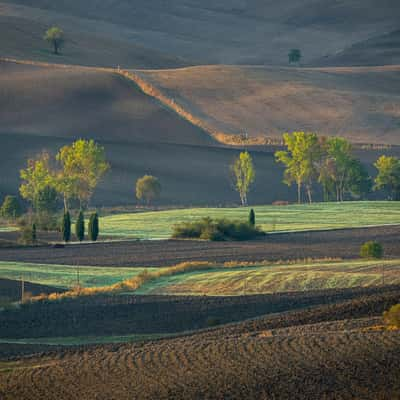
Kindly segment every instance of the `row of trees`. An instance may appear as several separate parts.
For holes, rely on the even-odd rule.
[[[97,241],[99,234],[99,218],[97,213],[92,213],[89,220],[88,227],[88,234],[89,240],[93,241]],[[69,242],[71,238],[71,217],[69,211],[66,211],[64,214],[61,227],[62,237],[65,242]],[[75,233],[77,238],[81,243],[84,239],[85,235],[85,220],[84,215],[82,211],[80,211],[77,218],[75,225]]]
[[[55,211],[57,207],[57,199],[60,195],[63,200],[64,208],[65,212],[69,210],[70,202],[74,200],[78,201],[80,209],[87,206],[99,182],[110,167],[105,157],[104,148],[99,145],[92,140],[86,140],[80,139],[69,145],[62,147],[57,154],[53,161],[48,153],[44,152],[34,159],[28,160],[27,167],[19,172],[22,182],[20,189],[20,193],[22,197],[31,203],[32,207],[35,212],[45,211],[50,212]]]
[[[315,133],[295,132],[284,134],[284,141],[286,149],[275,152],[275,160],[285,166],[284,183],[290,186],[294,184],[297,186],[297,199],[300,204],[305,194],[308,200],[312,204],[315,185],[321,185],[325,201],[343,201],[347,198],[363,198],[373,190],[385,190],[390,200],[400,200],[400,160],[396,157],[383,155],[373,164],[378,172],[374,181],[360,160],[354,156],[351,143],[340,137],[329,137],[319,136]],[[256,175],[253,160],[249,153],[246,151],[241,153],[230,167],[234,177],[235,187],[239,194],[242,205],[247,205],[247,196],[251,186],[254,182]]]

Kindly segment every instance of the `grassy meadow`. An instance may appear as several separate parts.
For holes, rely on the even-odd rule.
[[[15,262],[0,262],[0,277],[5,279],[18,280],[22,277],[27,281],[34,283],[63,288],[71,288],[77,285],[77,266],[65,266],[45,264],[39,264]],[[80,284],[84,287],[97,287],[108,286],[133,277],[143,271],[143,268],[139,268],[91,267],[86,266],[84,267],[79,267]],[[158,268],[148,268],[149,272]]]
[[[205,271],[196,271],[163,277],[142,286],[136,293],[141,294],[198,295],[235,295],[299,291],[381,285],[382,281],[382,271],[384,267],[385,284],[400,284],[400,260],[386,260],[374,261],[358,260],[356,261],[316,261],[308,263],[286,264],[263,264],[245,267],[223,267]]]
[[[400,224],[400,202],[375,201],[370,202],[321,203],[283,206],[276,206],[270,205],[253,207],[255,211],[257,225],[267,232],[282,231],[298,231],[358,227],[374,225]],[[250,208],[194,208],[188,209],[136,213],[120,214],[103,217],[100,221],[102,234],[113,236],[133,237],[143,239],[166,239],[170,237],[172,232],[172,226],[176,223],[195,220],[205,217],[239,219],[247,219]]]

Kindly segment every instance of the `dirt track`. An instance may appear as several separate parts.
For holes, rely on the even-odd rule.
[[[400,257],[400,226],[388,226],[386,227],[353,229],[319,232],[306,232],[270,235],[265,239],[259,241],[243,242],[221,242],[179,241],[175,240],[161,241],[122,242],[73,245],[60,249],[49,247],[18,249],[0,249],[0,261],[14,261],[55,264],[102,266],[169,266],[185,261],[209,261],[216,262],[239,261],[252,261],[333,257],[352,258],[358,257],[360,245],[369,240],[377,240],[384,245],[386,257]]]

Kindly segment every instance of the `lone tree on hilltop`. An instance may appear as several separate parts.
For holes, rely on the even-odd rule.
[[[65,42],[65,37],[64,33],[62,29],[56,26],[53,26],[47,30],[44,36],[44,40],[45,40],[51,44],[53,48],[54,54],[58,55]]]
[[[145,175],[137,180],[136,185],[136,196],[138,200],[145,200],[148,206],[152,201],[159,199],[161,192],[161,185],[159,181],[156,177],[149,175]]]
[[[82,211],[80,211],[78,217],[75,228],[77,238],[81,243],[84,239],[85,229],[84,216]]]
[[[91,214],[88,227],[88,231],[89,239],[92,241],[97,241],[97,240],[99,233],[99,221],[98,214],[96,213],[92,213],[94,214]]]
[[[288,55],[289,60],[289,64],[291,64],[296,63],[296,64],[300,63],[300,61],[302,57],[301,51],[298,49],[291,49]]]
[[[71,233],[71,224],[70,213],[67,211],[66,211],[63,216],[62,225],[62,227],[61,227],[63,239],[66,243],[70,241]]]
[[[247,195],[250,189],[251,184],[255,181],[255,170],[252,158],[250,154],[246,151],[241,153],[231,166],[231,170],[234,176],[235,182],[235,187],[238,192],[243,206],[246,206],[248,203]]]

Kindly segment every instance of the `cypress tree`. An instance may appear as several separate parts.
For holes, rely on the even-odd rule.
[[[251,209],[249,215],[249,223],[251,226],[255,226],[255,213],[253,209]]]
[[[31,240],[33,244],[36,243],[37,240],[36,225],[35,223],[32,224],[31,235]]]
[[[96,213],[92,213],[90,217],[88,229],[89,239],[92,241],[96,241],[98,237],[99,233],[99,221],[98,214]]]
[[[71,233],[71,222],[70,215],[68,211],[66,211],[63,216],[62,227],[62,235],[63,239],[66,243],[70,241]]]
[[[81,242],[84,240],[85,228],[84,220],[84,216],[82,211],[80,211],[78,217],[75,227],[76,233],[76,235],[79,241]]]

